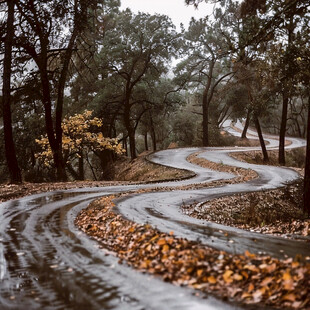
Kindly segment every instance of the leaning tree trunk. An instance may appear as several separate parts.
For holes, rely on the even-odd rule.
[[[269,162],[269,159],[265,143],[263,137],[262,133],[261,128],[258,117],[255,114],[254,119],[255,125],[259,138],[260,143],[261,145],[263,156],[263,161],[265,162]]]
[[[10,175],[10,182],[15,184],[22,182],[21,172],[19,168],[16,153],[13,136],[12,124],[11,109],[10,105],[11,103],[11,83],[12,61],[12,49],[14,33],[14,1],[10,0],[7,1],[8,9],[7,26],[6,30],[5,51],[3,63],[3,87],[2,91],[3,95],[2,102],[3,114],[4,136],[5,147],[5,151],[8,168]]]
[[[304,212],[308,214],[309,217],[310,213],[310,91],[308,101],[309,101],[308,108],[308,113],[307,132],[307,138],[306,157],[305,169],[304,184],[304,203],[303,208]]]
[[[250,109],[248,109],[246,120],[244,128],[242,132],[241,138],[246,139],[244,138],[248,138],[246,136],[247,132],[250,122]]]
[[[288,102],[289,100],[287,90],[284,90],[283,95],[283,101],[282,116],[280,129],[279,146],[279,164],[281,165],[285,165],[285,136],[286,132],[287,118]]]

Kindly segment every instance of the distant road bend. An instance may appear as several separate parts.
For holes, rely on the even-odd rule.
[[[118,202],[116,209],[125,217],[139,223],[147,222],[165,232],[174,231],[175,235],[197,240],[212,247],[234,253],[242,253],[247,249],[255,253],[266,253],[276,257],[293,256],[297,254],[310,255],[310,249],[300,242],[248,232],[242,230],[191,218],[183,214],[180,209],[180,204],[207,200],[232,194],[278,188],[297,179],[299,174],[288,168],[246,164],[232,158],[227,154],[238,151],[256,150],[260,148],[230,148],[190,148],[165,150],[153,154],[150,158],[154,162],[177,168],[192,170],[196,175],[193,179],[155,184],[75,189],[38,194],[0,204],[0,309],[135,309],[176,309],[180,310],[195,309],[239,309],[239,307],[210,297],[203,299],[194,296],[191,289],[177,287],[131,269],[125,265],[120,265],[115,257],[99,249],[97,243],[78,230],[74,225],[75,216],[93,200],[106,195],[144,188],[187,185],[232,178],[231,174],[212,171],[189,163],[185,159],[194,152],[203,151],[199,156],[211,161],[244,168],[250,168],[258,172],[259,178],[240,184],[232,184],[219,187],[183,191],[177,190],[146,193],[129,196]],[[292,138],[290,148],[305,146],[304,140]],[[269,148],[276,148],[278,143],[273,137],[268,136]],[[226,127],[231,134],[241,135],[232,128]],[[254,139],[256,133],[250,132]]]

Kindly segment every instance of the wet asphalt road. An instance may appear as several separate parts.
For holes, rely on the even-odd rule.
[[[118,260],[103,249],[99,249],[97,243],[78,230],[74,225],[74,217],[93,200],[104,195],[132,190],[144,187],[158,187],[158,184],[145,185],[115,186],[111,187],[67,190],[35,195],[0,204],[0,309],[179,309],[240,309],[236,306],[210,297],[206,299],[194,296],[192,290],[173,286],[160,280],[133,270],[125,265],[118,264]],[[293,256],[297,254],[310,255],[309,246],[303,243],[265,236],[190,218],[182,214],[179,208],[180,204],[196,201],[202,201],[238,192],[254,191],[278,187],[299,177],[293,170],[273,167],[252,166],[257,171],[260,177],[245,184],[234,184],[221,187],[186,191],[159,192],[130,196],[117,203],[117,210],[127,218],[143,223],[147,222],[164,231],[173,231],[178,236],[184,236],[190,239],[198,239],[205,244],[234,253],[240,253],[247,249],[255,253],[264,252],[278,257]],[[196,176],[188,180],[161,183],[160,186],[173,186],[207,182],[225,178],[233,178],[230,174],[210,171],[188,163],[185,159],[190,153],[205,150],[200,156],[225,164],[248,166],[232,159],[227,155],[232,149],[201,149],[193,148],[162,151],[154,154],[150,159],[158,163],[194,171]],[[289,147],[299,146],[305,142],[295,139]],[[275,143],[271,138],[269,147],[275,147]]]

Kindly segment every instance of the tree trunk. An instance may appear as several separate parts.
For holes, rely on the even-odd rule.
[[[114,177],[115,173],[114,164],[113,166],[114,159],[113,152],[108,150],[104,150],[104,151],[94,153],[99,157],[102,173],[100,179],[103,180],[112,180]]]
[[[156,136],[155,131],[153,128],[151,137],[152,139],[153,151],[157,151],[157,147]]]
[[[307,138],[306,157],[305,169],[304,184],[304,200],[303,207],[304,213],[307,213],[309,217],[310,215],[310,91],[308,101],[309,101],[308,106],[308,113],[307,132]]]
[[[47,136],[50,144],[53,155],[54,164],[56,169],[56,175],[57,181],[67,181],[67,178],[65,170],[65,164],[63,159],[62,150],[62,145],[61,141],[57,140],[54,133],[54,130],[52,114],[52,105],[50,87],[47,71],[47,69],[43,55],[39,66],[40,70],[41,80],[42,87],[43,101],[45,113],[45,124]]]
[[[135,131],[134,127],[130,118],[130,95],[128,94],[126,94],[125,102],[124,105],[125,105],[124,112],[124,124],[127,131],[127,133],[129,140],[130,156],[132,160],[136,158],[136,152],[135,135]]]
[[[269,159],[267,151],[263,137],[259,121],[257,116],[254,116],[255,125],[259,138],[260,143],[261,145],[263,156],[263,161],[265,162],[269,162]]]
[[[57,181],[67,181],[67,177],[65,169],[65,164],[63,158],[61,147],[61,145],[57,145],[57,149],[56,150],[52,150],[53,152],[53,156],[54,162],[56,169],[56,173]]]
[[[77,179],[81,180],[84,180],[85,176],[84,175],[84,160],[83,151],[81,151],[79,155],[80,155],[79,160],[79,178]]]
[[[246,139],[244,138],[248,138],[246,136],[247,132],[250,122],[250,109],[248,109],[246,120],[244,128],[242,132],[241,138]]]
[[[209,121],[208,114],[209,116],[209,104],[207,96],[207,93],[204,93],[203,96],[203,102],[202,106],[203,112],[203,125],[202,123],[203,131],[203,145],[204,147],[208,147],[209,145],[209,129],[208,125]]]
[[[11,103],[11,83],[12,61],[12,48],[14,33],[14,1],[8,0],[7,2],[8,8],[8,12],[6,32],[5,45],[5,51],[3,63],[3,87],[2,91],[3,95],[2,101],[3,115],[4,133],[5,151],[8,168],[10,175],[10,182],[14,184],[21,183],[22,181],[21,172],[19,168],[16,153],[13,136],[12,124],[11,109],[10,105]]]
[[[280,129],[279,146],[279,164],[281,165],[285,165],[285,137],[286,131],[287,117],[288,103],[289,99],[288,95],[287,90],[284,90],[283,95],[283,99],[282,116]]]
[[[156,135],[155,129],[152,116],[150,115],[151,131],[151,136],[153,148],[153,151],[157,151]]]
[[[136,151],[135,135],[135,131],[134,129],[130,127],[128,130],[129,141],[130,149],[130,156],[132,160],[136,158],[137,158]]]
[[[148,135],[147,130],[144,135],[144,138],[145,150],[148,151],[148,140],[147,133]]]
[[[62,150],[62,115],[63,111],[64,91],[66,83],[69,66],[73,51],[74,46],[78,32],[77,24],[75,27],[72,34],[64,56],[63,65],[59,79],[56,109],[55,130],[55,146],[54,151],[57,155],[54,159],[57,172],[57,177],[58,181],[67,181],[67,177],[65,169],[65,164],[63,159]],[[81,180],[85,179],[83,175]]]
[[[125,151],[125,155],[128,156],[128,149],[127,142],[127,138],[125,134],[126,133],[123,133],[123,137],[122,146]]]

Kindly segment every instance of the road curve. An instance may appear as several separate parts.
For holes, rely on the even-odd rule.
[[[170,309],[239,309],[239,307],[210,297],[203,299],[194,296],[192,290],[177,287],[131,269],[125,265],[118,264],[117,258],[102,249],[98,249],[98,244],[79,231],[74,225],[74,219],[80,210],[86,207],[92,200],[105,195],[145,188],[186,185],[224,179],[233,178],[231,174],[214,172],[188,163],[185,158],[193,152],[206,151],[199,155],[216,162],[247,167],[247,164],[236,161],[227,155],[236,148],[192,148],[161,151],[154,154],[150,159],[157,163],[194,171],[195,177],[191,179],[157,184],[121,186],[76,189],[39,194],[0,204],[0,309]],[[283,168],[258,166],[250,167],[258,172],[259,178],[244,184],[236,184],[215,188],[209,188],[196,190],[160,192],[129,196],[119,201],[116,209],[127,218],[143,223],[148,222],[164,231],[174,231],[175,235],[199,240],[205,244],[234,253],[240,253],[246,249],[256,252],[266,252],[278,257],[285,255],[292,256],[298,253],[310,256],[310,250],[302,243],[264,236],[187,217],[180,210],[180,204],[196,201],[202,201],[239,192],[254,191],[281,186],[299,177],[293,170]],[[290,147],[302,144],[301,140],[295,140]],[[275,147],[273,137],[268,147]]]

